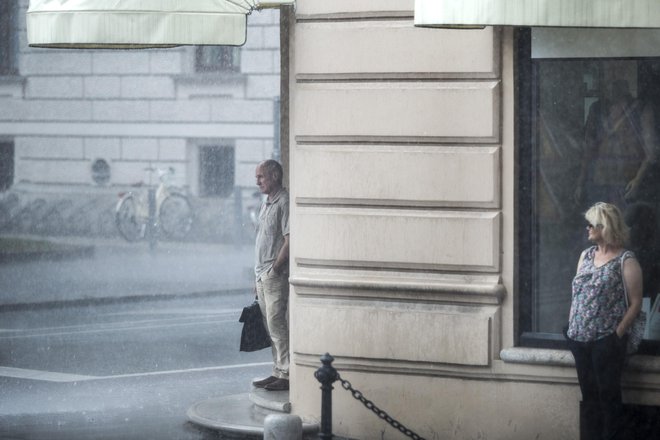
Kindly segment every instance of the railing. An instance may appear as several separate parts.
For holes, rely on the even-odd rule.
[[[321,406],[321,422],[319,438],[324,439],[332,439],[332,397],[333,383],[339,379],[343,388],[350,392],[355,399],[360,401],[366,408],[371,410],[382,419],[405,435],[416,440],[426,440],[391,417],[388,413],[378,407],[371,401],[365,398],[363,394],[352,386],[350,382],[341,378],[340,374],[332,365],[334,358],[327,353],[321,357],[322,366],[315,372],[315,377],[321,384],[322,395]]]

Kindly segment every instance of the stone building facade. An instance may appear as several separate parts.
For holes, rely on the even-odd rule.
[[[584,238],[584,222],[579,211],[555,210],[568,219],[556,229],[574,240],[567,254],[549,253],[546,241],[534,242],[524,234],[540,221],[555,221],[555,216],[533,217],[529,202],[528,176],[538,175],[530,158],[530,88],[529,49],[538,36],[512,26],[489,26],[479,29],[433,29],[413,26],[413,0],[299,0],[289,35],[290,150],[292,255],[291,272],[292,405],[296,414],[319,417],[320,399],[314,374],[323,353],[330,352],[342,377],[395,419],[427,439],[579,439],[579,392],[572,356],[561,344],[561,327],[567,322],[571,280]],[[372,413],[336,383],[333,395],[334,434],[359,439],[403,438],[402,434]],[[624,400],[629,404],[660,405],[660,364],[652,349],[631,359],[624,381]],[[554,104],[582,89],[586,105],[593,85],[563,81],[543,94]],[[527,282],[531,269],[553,276],[554,286],[569,285],[547,296],[537,294],[542,285]],[[583,35],[557,31],[565,46],[576,48]],[[552,138],[558,131],[548,131],[559,152],[573,147],[572,139]],[[616,37],[606,33],[595,39],[592,52]],[[567,184],[577,176],[567,167],[561,177]]]

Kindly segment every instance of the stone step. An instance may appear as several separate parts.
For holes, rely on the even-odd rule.
[[[284,412],[265,407],[253,402],[250,395],[255,392],[215,398],[195,403],[187,410],[187,416],[190,421],[205,428],[217,431],[222,435],[237,438],[263,438],[264,430],[264,420],[267,415],[274,414],[280,414]],[[303,433],[306,438],[318,432],[319,425],[316,420],[303,420]],[[286,393],[286,397],[278,396],[278,401],[288,403],[288,392],[278,392]],[[264,400],[265,396],[260,396],[256,398]]]
[[[249,399],[257,406],[271,410],[286,413],[291,413],[291,404],[289,400],[289,391],[269,391],[259,388],[252,388],[252,390],[249,394]]]

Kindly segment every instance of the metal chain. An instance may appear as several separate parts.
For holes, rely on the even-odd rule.
[[[379,408],[371,401],[365,398],[362,392],[353,388],[350,382],[341,378],[338,372],[337,374],[337,378],[341,383],[343,388],[351,393],[353,397],[363,403],[364,406],[372,411],[382,419],[405,435],[416,440],[425,440],[425,439],[409,429],[386,413],[385,411]]]

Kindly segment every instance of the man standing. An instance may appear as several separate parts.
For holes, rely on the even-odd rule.
[[[256,241],[256,261],[255,268],[257,296],[266,327],[270,335],[274,366],[272,375],[265,379],[254,381],[253,386],[271,391],[289,390],[289,344],[288,321],[288,292],[289,222],[289,194],[282,186],[283,172],[281,165],[276,160],[265,160],[257,166],[255,175],[258,188],[262,193],[268,195],[260,210]]]

